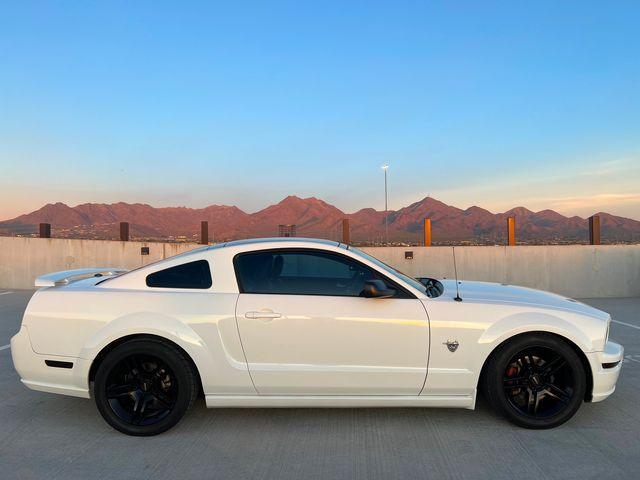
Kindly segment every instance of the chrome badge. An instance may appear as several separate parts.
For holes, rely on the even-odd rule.
[[[447,340],[449,341],[444,342],[443,345],[446,345],[449,351],[453,353],[454,352],[456,351],[459,345],[459,343],[457,340],[451,341]]]

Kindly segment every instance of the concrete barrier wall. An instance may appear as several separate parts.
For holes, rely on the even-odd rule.
[[[579,298],[640,296],[640,245],[598,246],[573,245],[567,246],[469,247],[454,247],[459,279],[490,281],[527,286]],[[37,276],[53,271],[87,267],[120,267],[131,269],[196,248],[197,244],[144,243],[136,242],[0,237],[0,289],[30,289]],[[370,247],[362,249],[410,275],[454,278],[453,247]],[[149,255],[141,255],[142,246],[149,247]],[[405,252],[412,252],[413,259],[405,259]]]
[[[27,289],[34,288],[34,281],[36,277],[49,272],[87,267],[118,267],[133,269],[189,250],[200,246],[195,244],[167,243],[151,243],[92,240],[52,239],[9,237],[0,237],[0,288],[11,289]],[[149,255],[141,255],[141,249],[144,245],[149,248]]]
[[[599,246],[577,245],[557,246],[519,246],[511,247],[501,246],[455,247],[455,255],[459,279],[487,281],[526,286],[578,298],[619,297],[640,296],[640,245],[613,245]],[[372,255],[412,276],[429,276],[437,278],[454,278],[453,247],[415,247],[409,248],[387,247],[363,248]],[[413,252],[413,260],[405,259],[405,252]]]

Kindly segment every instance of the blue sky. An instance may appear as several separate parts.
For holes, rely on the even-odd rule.
[[[0,29],[0,220],[52,202],[143,202],[158,206],[232,204],[252,212],[289,194],[320,197],[348,212],[367,206],[383,208],[381,164],[389,162],[390,208],[397,208],[429,195],[462,208],[477,204],[498,212],[520,204],[535,210],[553,208],[566,214],[588,215],[600,210],[640,219],[640,2],[376,2],[21,2],[4,3]]]

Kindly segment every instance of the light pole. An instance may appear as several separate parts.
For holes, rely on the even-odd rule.
[[[388,200],[387,177],[387,172],[389,168],[389,164],[385,164],[381,166],[381,167],[384,172],[384,181],[385,203],[385,244],[388,245]]]

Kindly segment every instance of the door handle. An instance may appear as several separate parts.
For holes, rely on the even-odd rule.
[[[279,318],[282,316],[280,313],[273,312],[251,311],[246,313],[245,314],[245,318],[252,319],[258,319],[269,320]]]

